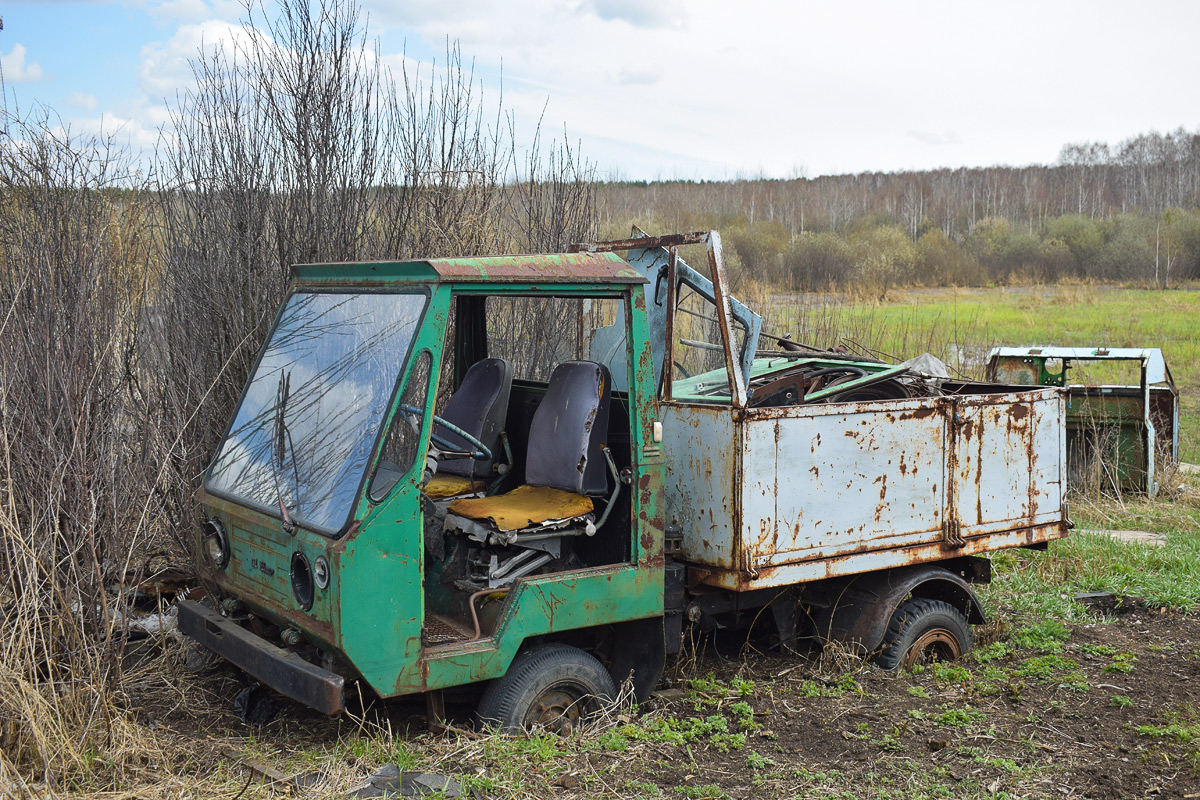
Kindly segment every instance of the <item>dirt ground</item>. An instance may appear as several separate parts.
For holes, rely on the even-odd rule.
[[[838,653],[801,655],[745,649],[737,658],[730,642],[704,647],[669,668],[664,690],[637,713],[625,713],[566,738],[547,734],[524,741],[469,733],[425,733],[424,703],[413,699],[373,704],[362,719],[327,719],[281,699],[279,715],[264,727],[251,729],[225,709],[241,679],[228,667],[193,684],[200,700],[143,712],[208,752],[193,769],[244,769],[247,761],[293,777],[309,771],[309,788],[275,784],[250,772],[260,797],[282,792],[303,796],[339,796],[387,760],[455,777],[475,797],[855,798],[985,797],[1080,798],[1200,797],[1200,618],[1134,606],[1101,623],[1067,626],[1050,621],[1021,630],[977,630],[976,650],[960,664],[935,664],[917,673],[890,675]],[[472,697],[447,698],[453,724],[469,729]]]

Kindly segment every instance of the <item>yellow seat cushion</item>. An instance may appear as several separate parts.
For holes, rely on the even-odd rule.
[[[501,531],[517,530],[555,520],[568,519],[581,516],[594,511],[593,501],[585,496],[549,487],[522,485],[510,492],[499,496],[460,499],[451,503],[448,508],[449,513],[476,520],[488,520]]]
[[[449,474],[436,474],[426,483],[423,489],[426,496],[432,499],[442,499],[482,491],[485,485],[483,481],[474,481],[465,477]]]

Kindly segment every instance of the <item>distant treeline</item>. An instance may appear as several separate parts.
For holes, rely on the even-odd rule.
[[[1170,134],[1142,134],[1111,147],[1103,142],[1065,145],[1056,164],[1048,166],[970,168],[831,176],[810,179],[703,182],[608,183],[601,193],[602,228],[617,235],[632,220],[660,229],[720,228],[736,258],[754,277],[805,289],[904,284],[938,285],[1074,279],[1143,282],[1163,286],[1200,276],[1200,135],[1182,129]]]

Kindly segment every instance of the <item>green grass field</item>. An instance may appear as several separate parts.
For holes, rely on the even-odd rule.
[[[867,304],[826,296],[817,299],[753,291],[752,304],[766,310],[766,329],[775,333],[791,332],[801,340],[826,346],[844,339],[898,358],[907,358],[928,351],[974,377],[982,377],[983,360],[991,346],[1050,345],[1162,348],[1181,395],[1181,461],[1200,462],[1200,290],[1151,291],[1105,286],[1072,286],[892,291],[888,302]]]

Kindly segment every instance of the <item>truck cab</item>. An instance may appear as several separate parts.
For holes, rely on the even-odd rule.
[[[524,644],[567,638],[606,652],[607,671],[618,681],[632,672],[643,696],[654,685],[662,666],[663,548],[661,509],[662,461],[643,276],[611,252],[294,267],[294,281],[203,485],[205,574],[225,601],[215,608],[184,604],[184,631],[262,681],[328,714],[342,710],[346,680],[359,679],[384,698],[499,678],[507,672]],[[631,635],[657,643],[650,657],[612,644]],[[499,405],[490,427],[478,423]],[[603,364],[590,358],[603,346]],[[580,689],[613,691],[608,684]]]

